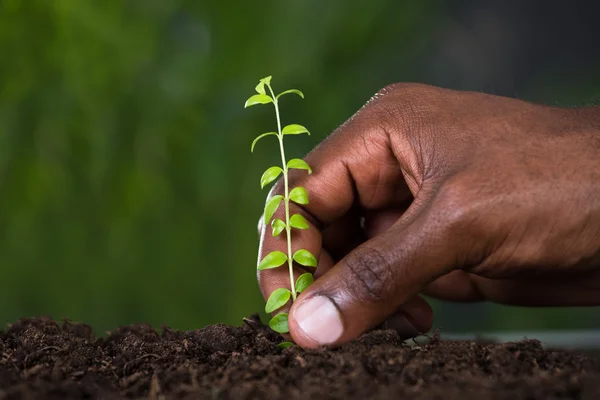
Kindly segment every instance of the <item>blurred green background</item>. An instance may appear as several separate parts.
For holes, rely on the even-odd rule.
[[[306,100],[290,97],[283,110],[284,121],[305,124],[313,134],[309,139],[289,140],[290,156],[301,157],[354,112],[380,88],[395,81],[416,81],[460,89],[478,90],[556,104],[575,105],[597,100],[600,92],[598,29],[592,20],[597,10],[571,8],[548,2],[441,1],[345,0],[212,1],[156,0],[0,0],[0,324],[39,314],[88,322],[100,333],[126,323],[142,322],[191,329],[218,322],[240,324],[241,318],[264,307],[255,279],[257,241],[256,224],[265,196],[257,182],[264,168],[279,160],[276,146],[266,141],[251,155],[250,144],[255,135],[272,129],[274,121],[270,108],[242,109],[259,78],[271,74],[276,91],[296,87],[305,92]],[[600,326],[598,309],[519,309],[486,305],[459,306],[436,303],[438,325],[446,330],[517,329]]]

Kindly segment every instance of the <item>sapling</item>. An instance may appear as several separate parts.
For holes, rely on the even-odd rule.
[[[306,189],[302,187],[295,187],[290,190],[288,175],[290,169],[306,170],[308,174],[312,174],[312,169],[304,160],[296,158],[286,161],[284,145],[284,137],[288,135],[311,134],[304,126],[296,124],[285,125],[282,129],[280,114],[279,101],[282,96],[289,94],[295,94],[304,99],[304,94],[296,89],[290,89],[275,95],[271,85],[271,75],[260,80],[255,89],[257,93],[249,98],[245,104],[245,108],[259,104],[273,104],[277,123],[277,132],[267,132],[256,137],[252,143],[251,148],[252,153],[256,144],[260,139],[270,136],[274,136],[278,139],[282,165],[269,167],[263,174],[259,182],[262,189],[282,175],[284,186],[284,193],[272,196],[267,199],[264,210],[264,223],[266,228],[271,222],[271,233],[275,237],[285,232],[287,243],[287,252],[279,251],[274,251],[266,255],[258,264],[258,270],[263,270],[281,267],[287,264],[289,270],[290,288],[279,288],[273,291],[266,303],[265,312],[269,314],[283,307],[290,301],[295,301],[298,294],[305,290],[313,281],[313,276],[309,273],[304,273],[294,280],[293,265],[294,261],[303,266],[316,268],[317,261],[314,255],[306,249],[300,249],[292,253],[292,229],[309,229],[309,224],[301,214],[290,215],[290,201],[302,205],[308,204],[308,194]],[[288,333],[288,313],[282,312],[276,315],[270,320],[269,325],[274,331],[281,333]],[[284,219],[272,218],[282,203],[284,207]],[[278,346],[282,348],[289,347],[293,343],[285,342]]]

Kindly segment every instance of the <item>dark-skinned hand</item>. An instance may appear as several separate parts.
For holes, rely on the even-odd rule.
[[[315,282],[300,295],[289,311],[290,334],[297,344],[307,348],[344,343],[385,322],[407,338],[430,329],[433,317],[431,309],[419,293],[451,301],[489,301],[514,305],[575,306],[600,305],[600,108],[562,109],[479,93],[453,91],[417,84],[395,84],[384,89],[304,158],[315,172],[290,170],[290,187],[303,186],[308,190],[310,203],[303,207],[291,203],[291,213],[301,212],[311,224],[310,230],[294,231],[293,249],[306,248],[319,259]],[[287,267],[261,271],[257,277],[265,299],[275,289],[290,284]],[[270,230],[260,225],[261,241],[259,259],[274,250],[286,251],[285,237],[272,237]],[[277,182],[270,195],[283,193],[283,182]],[[297,265],[297,276],[305,271]]]

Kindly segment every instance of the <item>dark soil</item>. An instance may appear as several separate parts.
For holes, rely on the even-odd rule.
[[[355,342],[334,350],[305,351],[295,347],[280,351],[275,347],[281,338],[254,320],[240,327],[214,325],[195,331],[180,332],[164,328],[160,334],[147,324],[122,327],[105,338],[95,338],[89,326],[65,322],[61,325],[48,318],[22,319],[0,334],[0,400],[40,398],[47,399],[85,398],[266,399],[369,399],[529,399],[600,399],[600,363],[586,356],[565,352],[544,350],[536,340],[505,344],[479,344],[471,342],[447,342],[434,339],[430,344],[414,347],[406,346],[393,331],[376,331],[365,335]]]

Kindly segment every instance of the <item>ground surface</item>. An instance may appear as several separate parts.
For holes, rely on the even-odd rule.
[[[105,338],[96,339],[88,326],[66,322],[61,325],[44,318],[21,320],[0,333],[0,400],[34,398],[53,399],[76,398],[123,398],[282,399],[390,399],[545,399],[600,399],[600,363],[584,356],[566,352],[545,351],[536,340],[511,344],[477,344],[469,342],[435,342],[419,348],[408,348],[393,331],[378,331],[365,335],[356,342],[335,350],[305,351],[294,347],[283,351],[275,347],[281,338],[253,320],[241,327],[214,325],[197,331],[179,332],[165,329],[159,334],[149,326],[141,325],[120,328]]]

